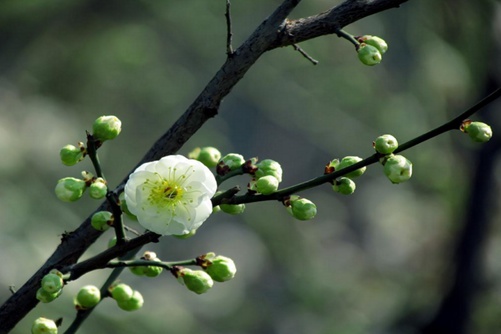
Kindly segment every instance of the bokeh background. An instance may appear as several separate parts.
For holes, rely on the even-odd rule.
[[[442,333],[460,323],[453,333],[497,334],[501,327],[501,229],[499,213],[500,168],[497,137],[485,145],[474,144],[458,131],[436,138],[404,153],[414,164],[414,175],[410,182],[394,186],[384,177],[381,166],[373,165],[357,182],[356,194],[347,197],[334,193],[328,185],[301,193],[318,205],[318,215],[313,221],[294,221],[280,203],[249,204],[242,216],[229,216],[221,213],[213,215],[192,239],[182,240],[166,237],[150,247],[163,260],[187,259],[211,251],[234,258],[239,270],[235,279],[199,296],[188,291],[167,274],[154,279],[135,277],[126,270],[120,279],[144,294],[145,306],[132,314],[123,311],[107,298],[91,316],[78,333],[232,333],[345,333]],[[88,160],[72,168],[59,163],[59,148],[83,140],[94,119],[103,114],[117,115],[123,122],[122,134],[99,151],[110,186],[116,186],[191,103],[225,60],[225,1],[179,1],[19,0],[0,3],[0,264],[0,303],[9,296],[9,286],[21,286],[55,249],[63,232],[75,229],[99,203],[86,197],[77,203],[60,203],[52,192],[58,179],[92,169]],[[319,64],[314,66],[290,47],[267,52],[224,100],[218,116],[207,123],[180,151],[184,155],[197,146],[217,146],[222,152],[278,160],[284,168],[284,187],[319,176],[328,160],[348,155],[371,156],[373,138],[390,132],[402,142],[414,138],[460,113],[500,84],[501,5],[499,1],[413,0],[396,9],[358,21],[345,29],[355,35],[372,34],[384,37],[390,46],[381,64],[372,68],[360,64],[351,43],[330,35],[300,44]],[[109,270],[91,273],[65,287],[64,294],[52,304],[40,304],[12,332],[27,334],[35,317],[64,318],[62,332],[74,319],[73,294],[84,284],[102,285]],[[256,0],[232,2],[234,48],[238,46],[281,1]],[[309,16],[331,8],[341,1],[312,0],[301,3],[290,18]],[[492,124],[495,135],[501,132],[500,103],[495,103],[474,117]],[[105,248],[112,232],[108,230],[82,258],[88,258]],[[245,185],[248,180],[242,177],[223,185]],[[438,332],[436,324],[447,326]]]

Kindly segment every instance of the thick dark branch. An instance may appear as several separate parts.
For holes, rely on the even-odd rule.
[[[258,27],[242,46],[233,53],[188,109],[162,137],[157,141],[138,164],[158,159],[164,156],[177,152],[188,139],[199,130],[206,121],[217,114],[222,100],[239,81],[264,52],[283,46],[289,45],[320,36],[333,33],[338,29],[369,15],[394,7],[397,7],[406,0],[350,0],[327,12],[308,18],[292,21],[286,19],[301,0],[284,0],[282,4]],[[51,268],[61,268],[74,264],[88,247],[101,235],[90,226],[90,218],[87,218],[78,229],[66,237],[47,261],[27,282],[0,307],[0,333],[8,333],[37,303],[35,296],[41,279]],[[102,256],[103,261],[114,255],[111,251]],[[145,237],[137,240],[147,243],[152,241]],[[105,203],[98,210],[107,210]],[[123,187],[127,176],[119,187]]]
[[[361,19],[385,10],[398,7],[409,0],[348,0],[328,11],[312,16],[295,20],[289,20],[286,25],[285,29],[276,41],[270,46],[270,50],[279,47],[287,46],[295,44],[311,39],[322,36],[336,33],[340,29],[348,25]]]

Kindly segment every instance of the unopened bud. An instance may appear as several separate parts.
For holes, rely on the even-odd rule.
[[[94,121],[93,126],[93,137],[98,140],[102,142],[116,138],[120,134],[121,130],[121,121],[115,116],[101,116]]]
[[[60,179],[57,184],[55,188],[55,193],[58,198],[63,201],[68,202],[72,202],[80,199],[87,186],[86,185],[85,181],[71,177],[65,177],[67,178]]]
[[[375,47],[371,45],[365,44],[367,43],[362,43],[359,47],[357,53],[358,51],[358,57],[361,62],[366,65],[371,66],[375,65],[380,63],[382,59],[382,56],[379,50]]]

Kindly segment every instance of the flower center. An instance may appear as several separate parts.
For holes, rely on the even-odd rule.
[[[151,186],[149,195],[148,200],[150,203],[159,207],[163,207],[171,205],[174,205],[182,199],[185,189],[178,184],[165,179],[162,179],[151,182],[149,185]]]
[[[167,185],[163,192],[164,192],[164,195],[166,198],[171,200],[176,198],[178,195],[180,196],[183,189],[180,188],[176,186],[172,187]]]

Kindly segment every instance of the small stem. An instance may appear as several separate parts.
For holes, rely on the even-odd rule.
[[[104,175],[102,171],[97,151],[100,145],[100,142],[94,139],[94,138],[91,134],[87,132],[87,147],[86,149],[90,159],[91,159],[93,165],[97,176],[102,178],[105,179]]]
[[[293,48],[300,53],[307,59],[311,62],[314,64],[312,65],[317,65],[319,62],[310,56],[297,44],[292,44]]]
[[[124,230],[133,234],[140,237],[141,233],[130,227],[124,224],[123,223]]]
[[[233,37],[232,30],[232,26],[231,17],[230,6],[231,8],[230,0],[226,0],[226,10],[225,14],[227,27],[227,54],[229,57],[233,55],[234,51],[232,47],[232,35]]]
[[[119,245],[125,243],[125,231],[122,219],[122,211],[119,204],[119,199],[117,194],[113,191],[109,191],[106,196],[107,200],[110,205],[114,220],[113,221],[113,225],[117,239],[117,244]]]
[[[237,186],[234,187],[212,198],[212,203],[214,207],[218,205],[225,199],[234,197],[234,195],[240,191],[240,188]]]
[[[352,35],[341,29],[338,29],[336,32],[337,36],[341,38],[343,38],[349,41],[353,44],[354,44],[357,50],[360,44],[353,35]]]

